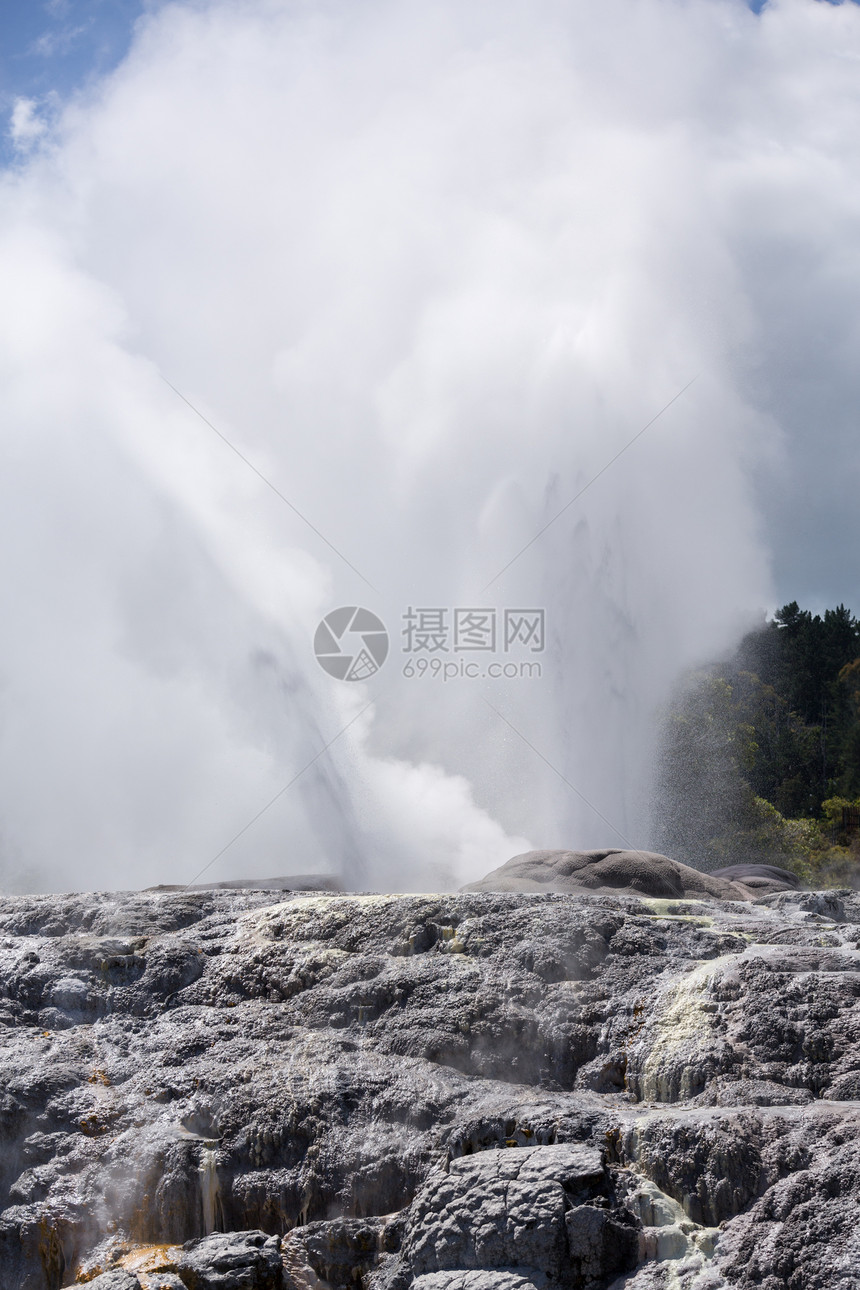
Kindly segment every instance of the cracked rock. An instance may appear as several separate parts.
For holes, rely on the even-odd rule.
[[[347,1290],[479,1290],[486,1286],[578,1290],[812,1290],[856,1289],[860,1251],[860,896],[785,890],[734,900],[705,891],[676,897],[631,891],[471,891],[453,895],[385,896],[226,887],[201,890],[0,898],[0,1288],[54,1290],[86,1283],[107,1290]]]

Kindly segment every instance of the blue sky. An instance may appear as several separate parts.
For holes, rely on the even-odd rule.
[[[120,62],[129,48],[135,23],[142,13],[161,7],[167,0],[35,0],[0,0],[0,119],[3,123],[0,135],[0,164],[9,164],[16,155],[7,131],[13,106],[18,98],[34,99],[44,113],[52,98],[61,100],[86,84],[89,79],[104,74]],[[768,0],[747,0],[753,12],[760,12]],[[824,0],[828,3],[839,3],[843,0]]]
[[[0,107],[7,118],[16,97],[42,99],[53,92],[62,97],[85,84],[89,78],[103,74],[119,63],[130,45],[135,22],[142,13],[161,7],[167,0],[35,0],[3,0],[0,4]],[[747,0],[753,12],[761,12],[768,0]],[[837,5],[843,0],[824,0]]]
[[[15,99],[30,98],[42,103],[54,95],[62,99],[94,77],[105,73],[121,61],[128,49],[136,20],[145,11],[158,7],[164,0],[35,0],[0,0],[0,109],[3,121],[0,160],[8,164],[14,154],[8,135],[9,118]]]

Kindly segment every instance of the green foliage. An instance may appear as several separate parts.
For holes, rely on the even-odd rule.
[[[860,838],[842,832],[842,806],[860,805],[860,625],[843,605],[815,617],[793,602],[779,610],[772,621],[745,637],[732,658],[692,675],[665,718],[658,774],[657,845],[677,858],[707,868],[742,862],[774,863],[797,871],[807,882],[842,881],[860,859]]]

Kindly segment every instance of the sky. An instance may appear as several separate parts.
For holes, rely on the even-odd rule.
[[[726,650],[768,611],[792,598],[817,611],[840,602],[860,611],[857,420],[860,262],[860,6],[785,0],[752,9],[740,0],[547,1],[539,16],[526,1],[199,0],[173,3],[56,2],[0,9],[0,596],[0,884],[16,890],[113,887],[316,871],[339,873],[351,887],[456,887],[531,846],[648,846],[656,719],[681,674]],[[388,627],[390,653],[377,675],[349,683],[327,675],[312,652],[319,620],[337,606],[366,606]],[[498,639],[455,638],[456,610],[492,615]],[[415,611],[441,614],[436,650],[412,648]],[[504,633],[525,612],[543,614],[540,648]]]
[[[9,130],[17,101],[39,104],[39,116],[60,110],[63,102],[102,75],[111,71],[127,53],[137,18],[156,9],[160,0],[51,0],[29,4],[26,0],[5,0],[0,15],[0,104],[5,122],[0,157],[6,165],[14,162],[16,151]],[[17,119],[26,128],[26,115],[19,106]]]

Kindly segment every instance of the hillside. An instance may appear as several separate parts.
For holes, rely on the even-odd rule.
[[[747,635],[732,655],[687,677],[663,722],[656,797],[656,847],[678,859],[707,868],[740,862],[777,863],[791,868],[813,885],[853,882],[860,871],[860,624],[842,604],[819,617],[791,602],[758,630]]]

